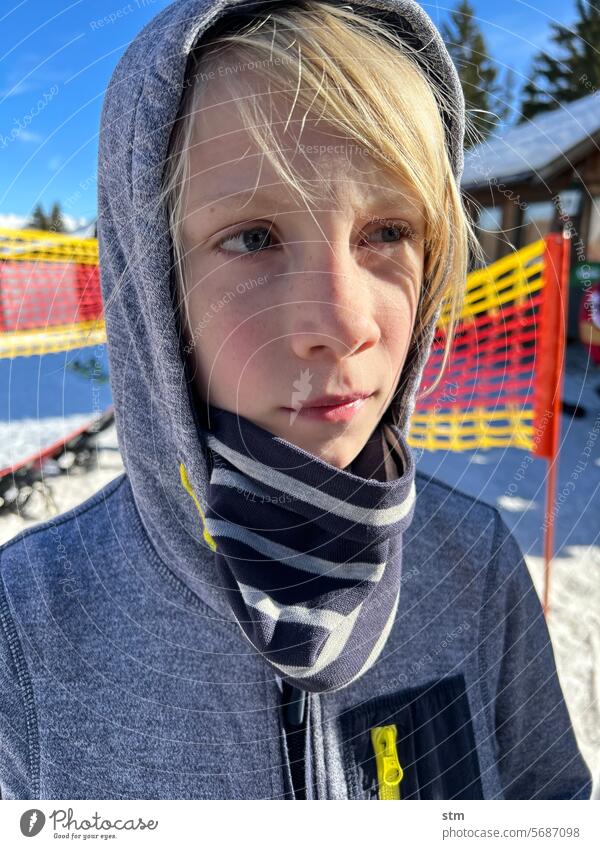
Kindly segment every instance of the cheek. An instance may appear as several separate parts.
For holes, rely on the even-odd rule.
[[[396,385],[404,366],[412,337],[412,325],[407,315],[397,316],[396,321],[387,323],[382,329],[381,341],[383,350],[382,357],[382,380],[390,386]]]
[[[226,302],[221,298],[198,309],[198,303],[190,304],[190,322],[195,331],[195,360],[203,391],[209,393],[214,403],[233,409],[243,403],[248,392],[256,394],[260,381],[260,375],[265,373],[270,350],[268,340],[276,335],[274,331],[269,337],[269,328],[264,316],[254,316],[246,311],[251,302],[242,295],[238,295]]]
[[[189,323],[195,332],[195,339],[203,338],[204,347],[217,348],[223,343],[230,345],[233,339],[236,345],[256,331],[255,324],[265,324],[269,319],[260,313],[264,305],[260,297],[260,287],[250,272],[246,275],[219,260],[208,258],[199,252],[190,251],[190,279],[197,282],[192,284],[188,296]]]
[[[190,254],[190,279],[199,282],[192,285],[187,298],[189,335],[193,341],[193,356],[196,367],[195,380],[201,396],[215,405],[226,409],[251,411],[259,403],[265,392],[265,376],[269,374],[269,357],[272,363],[272,348],[268,343],[279,335],[273,325],[274,317],[262,295],[263,278],[257,279],[250,273],[243,278],[238,272],[236,280],[221,264],[215,267],[206,261],[200,262],[192,250]]]
[[[415,323],[419,297],[419,285],[403,286],[394,290],[388,290],[377,306],[377,320],[381,330],[381,337],[391,364],[396,367],[404,360],[411,342]]]

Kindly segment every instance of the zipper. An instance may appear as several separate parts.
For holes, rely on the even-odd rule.
[[[286,737],[292,782],[293,798],[306,800],[305,758],[306,736],[306,692],[291,685],[287,681],[282,681],[282,698],[283,724]]]
[[[400,786],[404,773],[398,758],[396,743],[397,731],[395,723],[390,725],[378,726],[370,729],[371,742],[375,753],[378,781],[378,797],[382,800],[400,800]]]

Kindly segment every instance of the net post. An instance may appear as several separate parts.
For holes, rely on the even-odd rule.
[[[548,463],[544,528],[544,556],[543,607],[545,617],[548,617],[550,608],[549,599],[554,540],[554,509],[558,466],[566,336],[566,326],[568,311],[568,292],[570,265],[570,232],[566,226],[561,233],[550,233],[545,237],[544,266],[543,272],[545,280],[540,326],[541,337],[536,359],[535,420],[538,429],[533,454],[546,459]]]

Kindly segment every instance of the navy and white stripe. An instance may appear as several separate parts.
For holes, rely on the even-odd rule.
[[[220,408],[210,407],[211,428],[205,435],[213,460],[204,523],[216,545],[215,557],[235,616],[246,638],[280,676],[301,689],[317,692],[339,689],[364,674],[380,655],[396,615],[401,582],[402,536],[412,520],[415,506],[415,460],[399,429],[389,425],[377,430],[360,454],[347,469],[339,469],[243,417]],[[390,457],[400,472],[390,480],[382,480],[390,466]]]

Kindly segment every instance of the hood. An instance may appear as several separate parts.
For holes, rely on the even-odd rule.
[[[184,464],[190,485],[202,503],[210,482],[210,456],[188,384],[171,279],[172,251],[166,209],[157,203],[171,131],[178,111],[189,53],[206,30],[229,12],[273,5],[230,1],[177,0],[152,19],[127,48],[111,77],[102,108],[98,162],[98,235],[102,293],[104,298],[111,386],[119,445],[137,509],[150,541],[167,567],[207,605],[206,616],[234,619],[210,548],[204,541],[196,507],[182,486],[179,467]],[[460,83],[449,55],[433,22],[416,2],[368,1],[352,4],[374,10],[410,42],[419,46],[433,72],[432,84],[444,87],[455,103],[465,107]],[[440,312],[429,325],[419,359],[408,363],[401,378],[407,386],[402,401],[405,433]],[[464,119],[444,115],[448,151],[458,185],[462,174]]]

